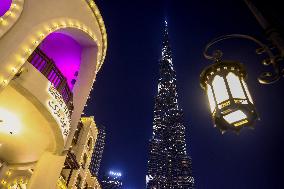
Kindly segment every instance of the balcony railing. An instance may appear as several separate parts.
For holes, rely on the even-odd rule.
[[[33,53],[32,53],[28,59],[28,63],[29,62],[47,78],[54,86],[57,90],[62,96],[63,99],[69,108],[69,109],[73,109],[72,108],[73,95],[69,87],[66,79],[61,72],[57,67],[52,59],[47,56],[40,48],[36,48]]]

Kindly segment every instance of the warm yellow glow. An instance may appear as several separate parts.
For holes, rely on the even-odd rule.
[[[247,86],[245,81],[243,79],[241,80],[244,87],[246,93],[250,102],[253,104],[253,101]]]
[[[234,126],[240,126],[246,123],[248,123],[248,120],[246,118],[245,120],[235,123]]]
[[[19,117],[7,110],[2,108],[0,108],[0,132],[6,133],[9,134],[18,134],[20,132],[21,128],[21,122],[19,118]]]
[[[249,101],[245,100],[234,99],[234,102],[238,104],[248,104],[248,102]]]
[[[61,175],[57,181],[57,189],[67,189],[66,182],[62,176]]]
[[[12,175],[11,174],[11,171],[7,171],[6,174],[8,176]]]
[[[216,107],[216,106],[212,90],[211,86],[207,84],[207,94],[208,98],[211,111],[212,114],[213,112]]]
[[[5,20],[1,20],[3,21],[1,22],[3,26],[5,26],[9,23]]]
[[[24,0],[12,0],[12,3],[9,10],[3,15],[0,18],[0,37],[16,22],[23,8],[23,6]],[[16,3],[18,3],[19,6],[18,7]]]
[[[247,118],[247,116],[240,110],[236,110],[238,111],[235,111],[224,116],[223,117],[229,124],[242,120]]]
[[[239,98],[244,99],[246,98],[243,90],[242,87],[239,77],[234,74],[235,73],[230,72],[226,77],[229,87],[231,93],[233,98]]]
[[[226,101],[220,104],[219,107],[219,108],[223,108],[229,106],[231,104],[229,100],[227,101]]]
[[[6,184],[7,182],[7,180],[6,182],[3,178],[1,182],[4,186]]]
[[[215,94],[216,100],[218,104],[224,101],[229,99],[229,97],[226,87],[224,79],[218,75],[216,75],[212,83],[213,89]]]
[[[19,182],[16,180],[15,179],[14,183],[9,186],[9,189],[26,189],[27,187],[27,183],[23,183]]]

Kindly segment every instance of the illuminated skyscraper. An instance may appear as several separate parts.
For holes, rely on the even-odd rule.
[[[172,58],[172,54],[169,42],[167,22],[165,20],[165,26],[161,60],[160,61],[160,75],[158,83],[158,94],[155,99],[153,130],[153,135],[150,141],[150,148],[148,166],[148,171],[146,177],[146,181],[147,189],[190,189],[194,188],[194,179],[192,175],[191,160],[186,151],[185,132],[183,113],[182,109],[179,108],[178,103],[178,98],[176,82],[176,74],[173,67]]]
[[[97,177],[98,175],[99,170],[101,161],[104,148],[105,144],[105,127],[103,126],[98,126],[98,134],[96,142],[92,156],[91,161],[90,167],[89,168],[92,175]]]
[[[110,171],[109,173],[105,174],[101,181],[101,188],[104,189],[122,189],[122,174],[118,172]]]

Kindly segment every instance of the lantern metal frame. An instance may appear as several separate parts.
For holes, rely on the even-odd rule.
[[[214,64],[207,67],[203,71],[200,76],[200,83],[202,88],[206,91],[208,90],[207,86],[211,87],[212,94],[214,99],[214,110],[211,111],[212,115],[214,126],[220,129],[222,133],[228,130],[238,131],[242,128],[248,126],[252,126],[254,122],[258,117],[254,106],[248,90],[246,84],[246,78],[247,74],[242,64],[238,62],[232,61],[226,61],[216,60]],[[226,91],[228,95],[228,99],[224,101],[218,103],[216,97],[216,91],[214,91],[213,83],[215,76],[220,76],[224,81],[226,87]],[[227,77],[229,73],[234,74],[238,78],[241,85],[241,89],[244,95],[244,98],[238,98],[234,97],[231,90],[228,82]],[[229,123],[223,118],[239,110],[246,115],[245,119],[236,120],[235,122]]]
[[[217,43],[227,39],[236,38],[246,39],[254,42],[260,46],[260,48],[256,50],[257,54],[267,53],[268,58],[263,60],[262,64],[266,66],[270,65],[274,68],[272,72],[264,72],[258,77],[258,81],[262,84],[270,84],[274,83],[280,79],[284,75],[284,71],[281,69],[279,63],[282,57],[275,56],[269,47],[260,41],[253,37],[248,35],[240,34],[231,34],[229,35],[224,35],[214,39],[206,45],[203,54],[205,58],[214,62],[214,64],[204,69],[200,76],[200,83],[202,88],[207,92],[207,85],[209,85],[213,94],[215,106],[215,109],[211,111],[214,124],[223,132],[227,130],[233,130],[238,132],[242,128],[248,126],[253,126],[253,124],[258,117],[256,111],[255,107],[250,96],[248,89],[246,85],[246,78],[247,74],[242,64],[236,61],[222,61],[221,58],[223,53],[219,50],[215,50],[211,56],[207,53],[209,48]],[[218,75],[223,78],[229,98],[222,102],[217,103],[215,93],[212,85],[213,79]],[[244,99],[240,99],[234,98],[232,94],[226,77],[231,72],[237,76],[241,84],[243,92],[246,98]],[[246,116],[246,120],[239,120],[236,122],[230,123],[225,120],[224,116],[239,110],[241,110]]]

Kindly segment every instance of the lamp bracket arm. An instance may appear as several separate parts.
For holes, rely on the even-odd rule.
[[[214,39],[206,45],[205,49],[203,53],[204,57],[209,60],[213,60],[215,59],[214,55],[208,55],[208,53],[207,53],[209,48],[219,42],[229,39],[236,38],[247,39],[252,41],[258,44],[268,55],[272,62],[275,58],[272,52],[268,46],[263,43],[259,40],[254,37],[248,35],[242,34],[228,34],[230,35],[225,35],[218,37]]]
[[[274,69],[274,73],[268,72],[266,72],[260,75],[258,79],[260,83],[264,84],[268,84],[273,83],[280,79],[281,75],[281,71],[279,66],[277,63],[276,58],[268,46],[263,43],[259,40],[254,37],[248,35],[242,34],[230,34],[228,35],[224,35],[216,38],[209,42],[206,46],[203,52],[204,57],[209,60],[212,60],[216,62],[220,60],[222,56],[222,51],[220,50],[214,50],[213,54],[209,56],[208,52],[209,48],[217,43],[225,40],[234,38],[247,39],[254,42],[260,46],[263,50],[263,52],[266,52],[269,57],[269,60],[264,60],[263,63],[265,65],[272,65]]]

